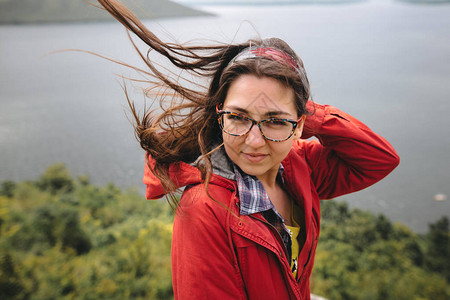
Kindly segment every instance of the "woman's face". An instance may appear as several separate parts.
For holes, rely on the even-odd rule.
[[[229,111],[245,115],[257,121],[267,119],[271,117],[298,120],[293,90],[288,88],[278,81],[272,78],[266,77],[259,78],[253,75],[240,75],[230,86],[224,102],[222,110]],[[250,131],[245,135],[241,136],[233,136],[223,132],[223,138],[225,150],[230,159],[239,166],[241,170],[247,174],[255,176],[263,183],[274,184],[281,161],[286,157],[290,150],[294,139],[300,137],[303,125],[302,121],[295,130],[295,134],[285,141],[280,142],[276,142],[265,139],[257,125],[254,125]]]

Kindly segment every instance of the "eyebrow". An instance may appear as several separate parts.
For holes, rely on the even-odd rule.
[[[270,117],[277,116],[285,115],[292,116],[290,113],[278,110],[274,110],[276,111],[270,111],[265,113],[264,116]],[[244,108],[237,106],[227,106],[227,109],[231,109],[236,111],[240,113],[248,115],[249,113],[249,111]]]

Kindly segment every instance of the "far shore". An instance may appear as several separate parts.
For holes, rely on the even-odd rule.
[[[0,24],[4,25],[9,24],[28,24],[51,23],[61,23],[68,22],[72,23],[85,22],[112,21],[112,16],[102,9],[96,7],[82,0],[38,0],[23,0],[19,1],[15,0],[0,0]],[[190,17],[212,15],[209,13],[200,11],[169,0],[125,0],[124,3],[141,19],[173,18],[178,17]]]

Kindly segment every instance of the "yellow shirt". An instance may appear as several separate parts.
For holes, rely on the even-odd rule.
[[[295,279],[297,275],[298,266],[297,264],[298,262],[299,250],[299,244],[297,238],[300,232],[300,226],[296,221],[293,216],[294,216],[294,210],[298,209],[297,205],[296,207],[293,203],[291,211],[292,212],[291,216],[291,219],[293,226],[286,226],[288,230],[291,237],[291,254],[292,252],[291,261],[291,269]]]

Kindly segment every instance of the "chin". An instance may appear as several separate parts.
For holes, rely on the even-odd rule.
[[[268,170],[262,170],[262,168],[255,166],[248,166],[250,165],[240,166],[238,165],[244,173],[245,173],[252,176],[260,176],[264,174]]]

